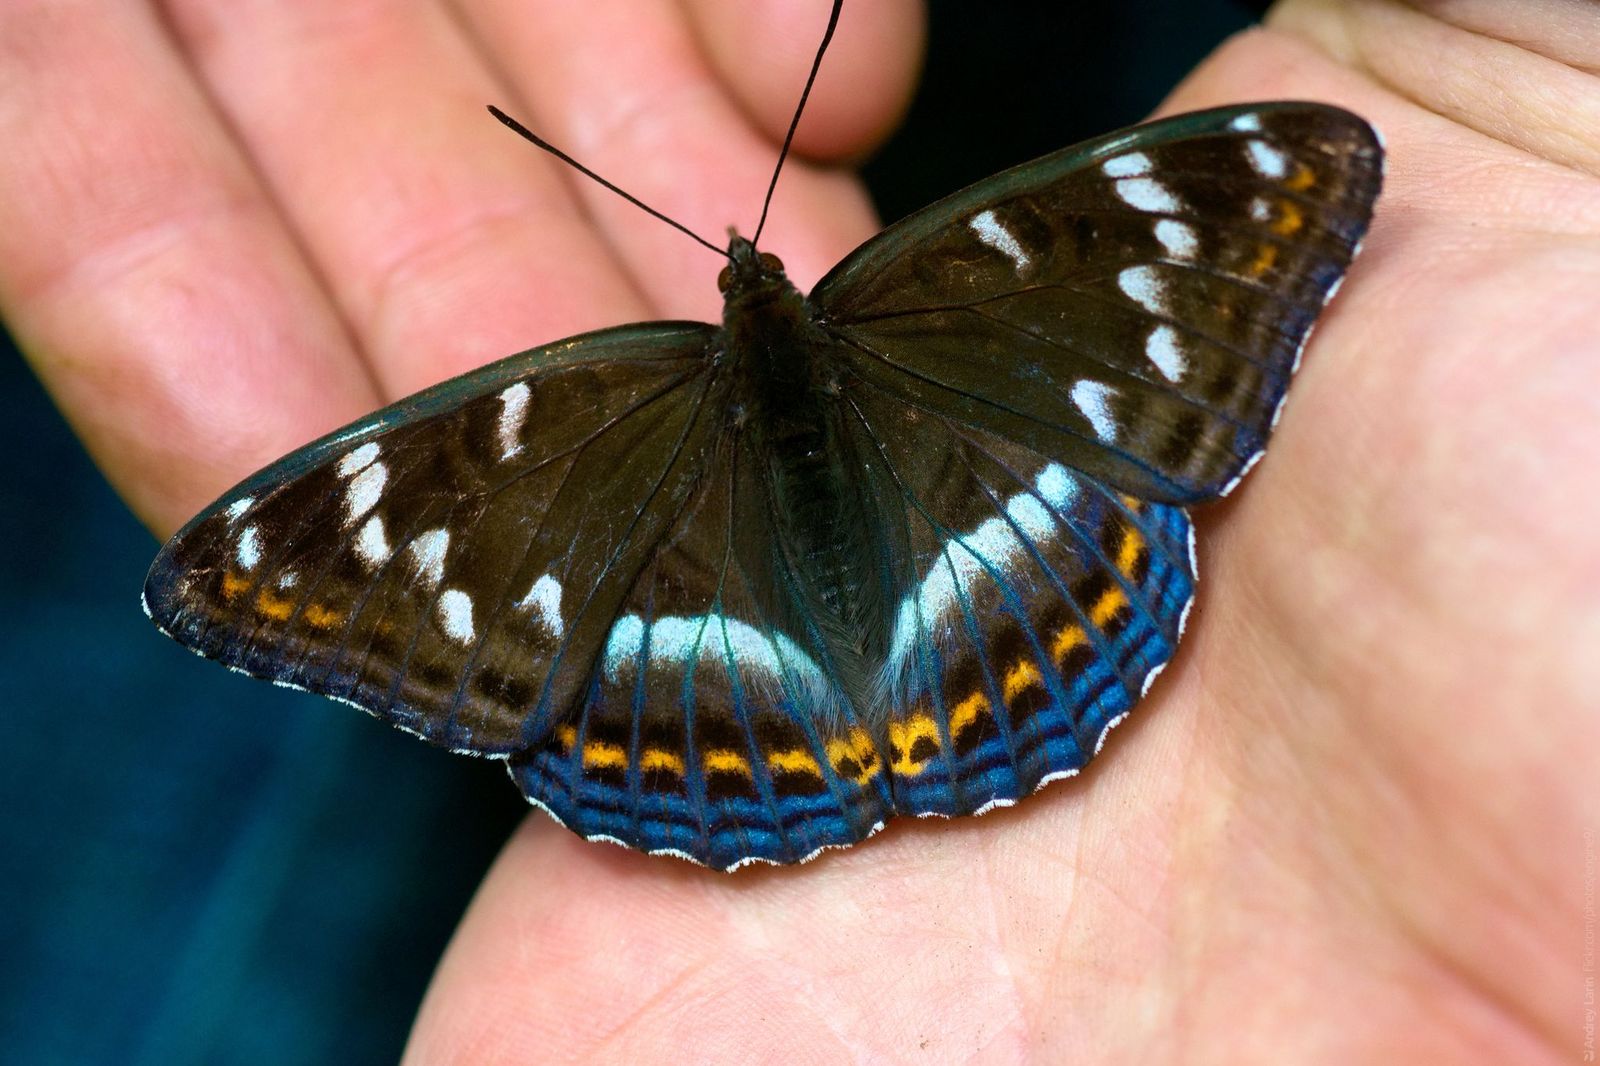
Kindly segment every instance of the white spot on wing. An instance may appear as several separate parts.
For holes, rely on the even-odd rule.
[[[1259,132],[1262,128],[1260,117],[1257,113],[1247,113],[1234,118],[1229,124],[1230,129],[1240,132]]]
[[[1257,197],[1252,200],[1250,211],[1251,216],[1255,221],[1264,223],[1270,221],[1273,216],[1273,210],[1267,200],[1261,197]]]
[[[1252,140],[1247,143],[1246,148],[1251,165],[1262,177],[1275,180],[1284,178],[1288,172],[1288,158],[1282,151],[1262,140]]]
[[[908,601],[902,603],[899,629],[915,620],[911,616],[915,607],[932,626],[942,621],[944,616],[955,608],[961,595],[968,592],[974,580],[984,572],[979,556],[974,552],[972,544],[1001,557],[995,562],[1005,562],[1013,553],[1013,546],[1005,541],[991,519],[976,529],[947,543],[943,553],[920,585],[915,603]]]
[[[442,580],[444,571],[444,562],[450,539],[449,532],[441,527],[421,533],[410,545],[417,578],[429,588],[437,587]]]
[[[635,614],[629,614],[618,619],[613,625],[609,634],[604,655],[604,667],[607,678],[614,680],[623,665],[636,662],[643,645],[645,627],[641,617]]]
[[[237,560],[240,567],[245,570],[253,570],[260,562],[261,550],[258,527],[251,525],[245,528],[239,538],[237,546]]]
[[[1116,438],[1117,425],[1109,403],[1116,391],[1103,383],[1080,379],[1072,388],[1071,395],[1074,402],[1090,423],[1097,435],[1104,441],[1110,443]]]
[[[1150,266],[1143,265],[1127,268],[1121,271],[1118,277],[1118,286],[1126,295],[1152,313],[1163,314],[1166,310],[1166,297],[1164,285],[1156,271]]]
[[[804,650],[780,632],[771,635],[744,622],[714,613],[687,617],[666,616],[655,619],[647,626],[638,615],[624,615],[611,628],[603,658],[605,676],[615,683],[622,668],[635,664],[648,638],[649,658],[667,660],[683,666],[696,661],[725,664],[730,658],[744,680],[764,684],[778,691],[793,685],[798,687],[797,696],[825,709],[835,701],[835,694],[824,673]]]
[[[391,553],[391,548],[387,541],[385,528],[381,516],[373,515],[362,527],[357,536],[354,547],[356,554],[371,568],[375,569],[388,559]]]
[[[291,570],[286,570],[279,575],[276,583],[279,588],[286,589],[292,588],[298,583],[299,575],[295,572]]]
[[[986,210],[970,219],[969,224],[981,241],[1011,259],[1019,273],[1024,270],[1031,264],[1031,259],[1011,232],[1000,223],[992,210]]]
[[[564,624],[561,612],[561,602],[562,590],[560,583],[553,575],[547,574],[537,579],[528,592],[518,604],[519,607],[533,610],[539,617],[547,629],[556,637],[562,637],[564,630]]]
[[[376,460],[382,450],[376,442],[368,442],[353,450],[341,458],[336,467],[337,473],[343,477],[351,477],[363,470]]]
[[[1196,255],[1198,248],[1198,237],[1193,227],[1184,222],[1171,219],[1163,219],[1155,225],[1155,234],[1158,240],[1172,257],[1179,259],[1190,259]]]
[[[226,513],[229,522],[236,521],[244,515],[255,502],[253,497],[246,497],[236,501],[228,506]]]
[[[346,489],[346,523],[350,524],[361,518],[377,504],[386,485],[387,479],[387,466],[380,462],[373,462],[350,479]]]
[[[1115,191],[1120,198],[1137,210],[1154,213],[1176,213],[1184,210],[1181,202],[1163,183],[1151,178],[1139,177],[1119,180],[1115,184]]]
[[[1105,161],[1102,165],[1103,174],[1113,178],[1123,178],[1147,174],[1150,168],[1150,159],[1143,153],[1135,152],[1114,157]]]
[[[1019,493],[1008,500],[1006,507],[1007,514],[1025,536],[1034,541],[1042,540],[1052,536],[1055,530],[1056,520],[1047,507],[1035,496],[1029,493]]]
[[[1187,358],[1182,348],[1180,338],[1177,332],[1172,326],[1164,324],[1154,329],[1148,337],[1146,343],[1146,355],[1168,380],[1177,381],[1187,369]]]
[[[898,688],[913,662],[918,638],[941,630],[975,581],[988,576],[990,569],[1005,573],[1029,552],[1022,535],[1038,543],[1054,536],[1059,523],[1055,513],[1070,508],[1078,489],[1071,473],[1062,464],[1050,463],[1037,475],[1033,490],[1020,492],[1006,499],[1005,510],[1010,522],[997,516],[984,521],[972,532],[951,538],[914,593],[906,595],[898,605],[889,654],[883,670],[884,686],[892,691]]]
[[[1066,511],[1076,498],[1078,488],[1077,483],[1070,472],[1060,463],[1050,463],[1038,476],[1036,483],[1039,494],[1054,508],[1059,511]]]
[[[510,460],[522,451],[520,436],[527,414],[531,393],[530,387],[525,382],[519,382],[502,391],[500,398],[502,405],[497,424],[497,437],[500,444],[502,459]]]
[[[447,589],[440,594],[436,605],[440,625],[446,635],[459,643],[466,644],[471,642],[475,634],[473,619],[473,604],[470,596],[460,589]]]

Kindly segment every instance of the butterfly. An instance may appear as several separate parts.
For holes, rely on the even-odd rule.
[[[1315,103],[1262,103],[1186,114],[1113,133],[1003,172],[903,219],[856,249],[804,296],[786,279],[781,262],[735,234],[727,250],[722,323],[654,322],[597,331],[526,351],[416,394],[302,448],[240,483],[187,524],[161,551],[146,579],[144,606],[159,628],[193,650],[246,674],[350,703],[449,750],[503,759],[524,796],[580,835],[730,870],[752,861],[791,863],[865,839],[894,815],[971,815],[1009,804],[1085,766],[1175,652],[1197,575],[1188,507],[1227,494],[1263,452],[1310,329],[1354,258],[1381,186],[1382,150],[1374,129],[1352,113]]]

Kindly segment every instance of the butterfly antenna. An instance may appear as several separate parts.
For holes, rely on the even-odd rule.
[[[499,121],[518,134],[538,147],[553,155],[579,172],[651,215],[677,229],[720,256],[731,258],[728,252],[707,240],[684,225],[646,204],[636,197],[596,173],[536,134],[494,105],[489,105],[488,110]]]
[[[834,34],[841,12],[843,0],[834,0],[828,24],[783,143],[781,151],[769,185],[758,225],[751,240],[752,245],[758,244],[763,230],[778,179],[789,151],[808,98],[819,71],[821,62]]]

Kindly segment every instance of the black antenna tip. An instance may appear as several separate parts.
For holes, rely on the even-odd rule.
[[[544,146],[542,139],[538,138],[522,124],[495,105],[490,103],[486,108],[491,115],[501,123],[537,145]]]

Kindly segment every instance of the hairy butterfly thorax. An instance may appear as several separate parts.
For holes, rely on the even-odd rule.
[[[720,248],[667,219],[726,260],[722,323],[650,322],[598,331],[517,354],[375,412],[255,473],[196,517],[161,550],[145,583],[145,608],[165,633],[236,670],[345,701],[449,749],[503,759],[524,796],[582,835],[730,869],[751,861],[794,862],[865,838],[894,816],[982,814],[1082,769],[1174,655],[1192,601],[1197,566],[1188,508],[1228,493],[1264,452],[1311,328],[1357,253],[1382,182],[1378,134],[1356,115],[1321,103],[1255,103],[1176,116],[1103,136],[998,174],[902,220],[860,246],[803,296],[755,237]],[[498,111],[505,124],[639,204]],[[839,15],[837,0],[811,78]]]

